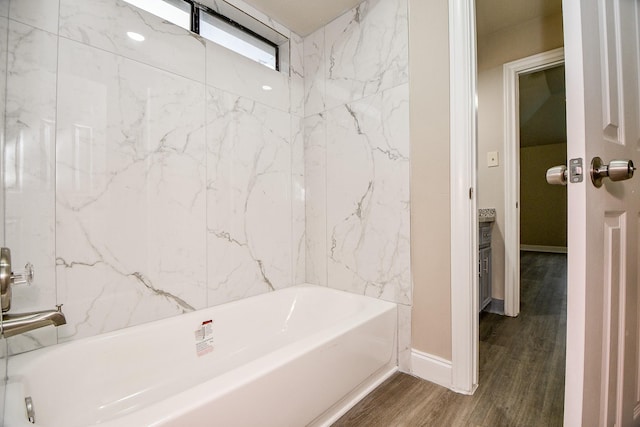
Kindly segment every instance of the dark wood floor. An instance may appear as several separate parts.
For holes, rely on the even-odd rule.
[[[473,396],[460,395],[440,386],[400,373],[390,378],[335,423],[334,427],[351,426],[518,426],[561,426],[563,416],[566,324],[566,255],[521,252],[521,313],[516,319],[483,312],[480,321],[480,366],[479,387]]]

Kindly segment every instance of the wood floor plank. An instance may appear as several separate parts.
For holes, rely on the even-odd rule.
[[[521,313],[516,319],[489,313],[482,313],[480,319],[479,387],[473,396],[459,395],[445,388],[402,373],[394,375],[375,390],[337,421],[333,427],[411,427],[422,426],[533,427],[561,426],[564,406],[565,345],[566,340],[566,255],[521,252]]]

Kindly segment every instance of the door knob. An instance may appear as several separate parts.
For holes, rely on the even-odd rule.
[[[567,185],[567,167],[564,165],[559,165],[548,169],[546,173],[546,180],[548,184],[555,185]]]
[[[600,188],[602,185],[602,179],[607,177],[613,181],[620,181],[632,178],[636,169],[632,161],[630,160],[613,160],[607,165],[602,163],[602,159],[598,157],[594,157],[592,160],[590,173],[592,181],[595,187]]]

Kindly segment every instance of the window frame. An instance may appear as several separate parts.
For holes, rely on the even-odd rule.
[[[280,49],[279,45],[228,17],[218,12],[207,6],[191,0],[181,0],[191,5],[191,31],[199,35],[200,35],[200,11],[209,14],[218,19],[257,39],[274,48],[275,56],[275,71],[280,71]],[[207,38],[206,39],[214,43],[216,42]],[[271,68],[263,64],[266,68]]]
[[[263,29],[265,33],[270,34],[275,41],[264,36],[248,27],[225,15],[205,5],[193,0],[171,0],[176,3],[183,3],[189,6],[189,28],[184,28],[209,41],[220,45],[260,64],[270,69],[281,72],[280,55],[280,47],[289,41],[289,38],[283,35],[273,28],[256,18],[230,4],[223,2],[224,5],[230,7],[229,11],[233,11],[232,15],[237,15],[244,22],[246,16],[246,22],[250,25],[254,22]],[[273,48],[274,56],[275,68],[271,68],[271,64],[266,64],[242,53],[219,43],[200,34],[200,28],[201,12],[209,15],[266,45]],[[127,0],[124,1],[147,12],[157,16],[152,12]],[[185,27],[160,16],[160,18],[164,19],[181,28]],[[160,0],[167,3],[171,3],[170,1]],[[264,50],[264,52],[271,53]]]

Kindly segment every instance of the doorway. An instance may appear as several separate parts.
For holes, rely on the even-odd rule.
[[[637,118],[637,97],[623,97],[626,85],[636,90],[627,89],[629,93],[637,93],[637,41],[632,35],[638,32],[639,7],[635,2],[607,3],[605,9],[594,3],[564,2],[564,24],[568,56],[567,67],[567,102],[568,156],[576,168],[568,196],[569,204],[568,242],[571,247],[581,249],[569,251],[568,274],[570,278],[568,308],[566,394],[564,419],[569,426],[600,419],[602,424],[613,424],[613,415],[624,424],[633,424],[640,412],[634,380],[638,371],[637,336],[637,268],[624,268],[637,265],[637,221],[624,222],[631,212],[640,212],[629,183],[604,185],[604,191],[591,183],[589,164],[598,159],[593,153],[612,159],[620,158],[640,163],[633,145],[619,143],[606,133],[612,128],[631,134],[637,141],[637,129],[632,126],[633,121],[624,123],[616,121],[626,112]],[[452,78],[452,101],[463,103],[468,109],[460,113],[452,111],[452,125],[473,129],[476,120],[466,114],[476,93],[475,74],[469,73]],[[452,371],[455,375],[473,371],[474,342],[459,344],[454,340]],[[450,37],[453,67],[463,62],[459,58],[474,57],[475,37],[464,32],[462,37]],[[451,9],[453,30],[475,27],[472,16],[465,8],[463,0],[455,0]],[[611,334],[624,338],[616,343],[602,343],[611,332],[610,328],[603,329],[603,312],[609,322],[616,315],[619,321],[609,324],[617,327],[624,321],[629,328],[630,334]],[[626,298],[624,306],[613,306],[614,299],[603,301],[603,295],[615,286],[615,291]],[[472,174],[466,174],[452,167],[452,177],[472,186],[476,184]],[[468,151],[475,151],[475,139],[465,140],[452,133],[451,143],[466,146]],[[472,294],[476,291],[471,281],[461,286],[452,283],[452,290]],[[475,221],[477,215],[473,213],[453,223],[453,227]],[[452,262],[452,269],[468,266],[478,268],[473,262],[463,258],[462,263]],[[452,165],[468,159],[452,149]],[[455,301],[452,305],[452,318],[466,308]],[[618,364],[618,372],[606,371],[605,359]],[[473,331],[477,326],[472,324],[460,328],[460,335]],[[467,89],[466,96],[458,96],[456,91]],[[459,242],[452,237],[452,247],[458,248]],[[609,393],[613,386],[623,393]],[[612,71],[609,79],[601,70]],[[594,175],[599,174],[601,169],[595,168]],[[627,358],[620,357],[628,349]],[[606,48],[607,56],[598,47]],[[629,274],[622,277],[621,269]],[[466,167],[476,166],[465,162]]]
[[[566,190],[553,189],[544,182],[545,169],[558,164],[566,164],[566,156],[560,157],[558,147],[545,147],[550,145],[566,143],[566,107],[564,103],[564,48],[558,48],[553,50],[534,55],[504,64],[503,69],[504,104],[504,149],[505,157],[504,184],[504,256],[497,262],[503,261],[504,279],[503,277],[504,314],[515,317],[520,312],[520,259],[521,243],[525,244],[537,249],[558,251],[558,242],[536,238],[521,242],[521,216],[524,209],[521,205],[521,182],[529,183],[537,188],[536,194],[526,200],[529,206],[537,206],[538,202],[536,196],[543,198],[551,192],[557,204],[561,198],[566,201]],[[526,180],[521,179],[521,133],[523,133],[525,149],[524,158],[533,154],[538,164],[525,164],[530,173]],[[531,212],[525,212],[525,220],[531,225]],[[561,211],[553,215],[566,215],[566,202]],[[520,93],[524,90],[525,99],[522,106]],[[555,216],[545,213],[544,218],[548,220]],[[525,123],[520,123],[521,112]],[[566,221],[563,228],[566,237]],[[538,224],[536,228],[541,229],[543,224]],[[543,160],[551,164],[538,163]],[[534,216],[534,221],[540,220]]]
[[[566,92],[564,80],[564,65],[557,65],[552,67],[519,75],[519,103],[520,193],[520,250],[537,252],[566,253],[567,246],[566,233],[567,224],[566,218],[567,186],[550,186],[544,179],[548,168],[554,165],[563,165],[567,164],[566,153]]]
[[[493,21],[492,13],[499,8],[495,1],[476,0],[478,87],[478,209],[496,208],[496,220],[492,228],[493,273],[491,302],[488,308],[493,314],[481,316],[479,349],[480,383],[495,381],[494,375],[500,375],[511,384],[524,361],[510,367],[504,363],[496,370],[486,359],[493,357],[496,343],[513,342],[512,335],[525,334],[515,352],[529,361],[538,357],[521,353],[522,346],[529,346],[529,339],[545,342],[554,361],[552,370],[562,380],[551,389],[538,393],[539,398],[552,396],[551,401],[562,402],[564,395],[564,327],[566,320],[566,255],[555,252],[566,252],[566,188],[550,188],[545,181],[545,169],[558,164],[566,164],[566,122],[564,110],[564,60],[561,1],[540,3],[534,9],[541,13],[523,20],[525,14],[522,1],[512,2],[499,14],[503,22]],[[541,325],[542,319],[549,321],[549,334],[537,337],[525,331],[533,324]],[[535,379],[546,383],[544,362],[540,363]],[[527,307],[521,311],[521,261],[523,266],[523,302]],[[552,419],[562,419],[562,407],[555,408]],[[547,226],[554,217],[559,218],[554,229]],[[556,209],[549,212],[551,198]],[[544,327],[531,329],[541,333]]]
[[[562,5],[560,0],[546,2],[521,0],[506,2],[495,0],[477,0],[475,9],[476,27],[478,121],[477,164],[478,208],[496,208],[496,220],[492,228],[492,310],[512,316],[517,316],[519,309],[518,287],[519,277],[520,229],[519,127],[517,96],[519,92],[519,77],[562,64],[564,59],[562,20]],[[540,104],[547,100],[540,97],[529,109],[531,114],[538,112]]]

